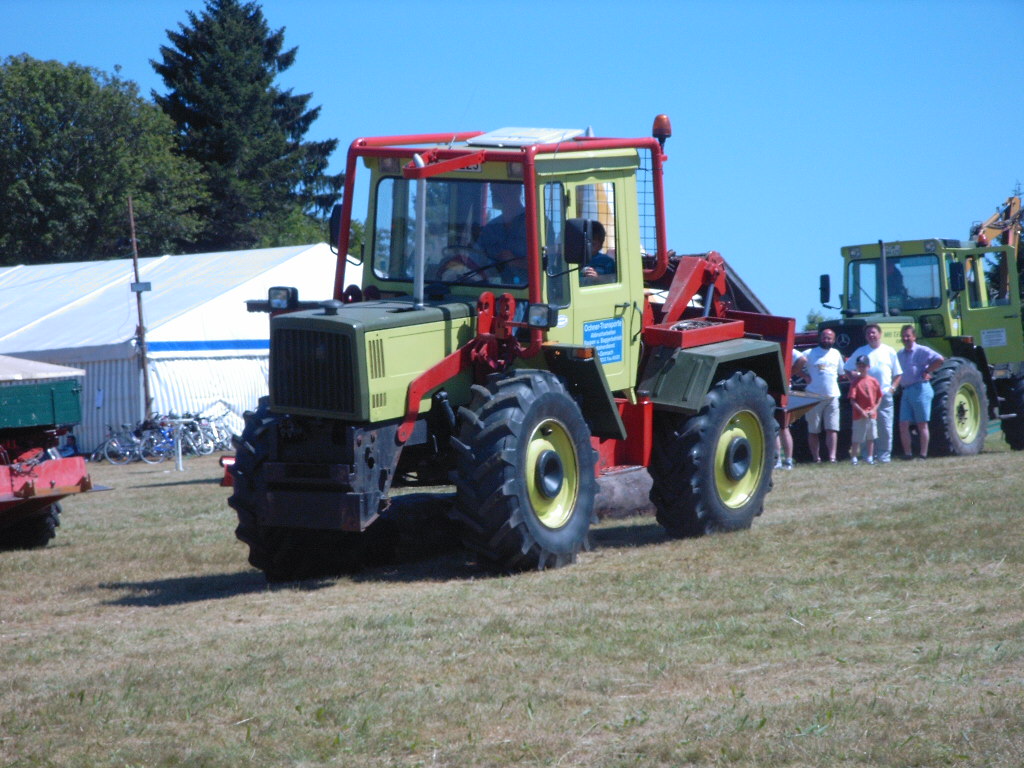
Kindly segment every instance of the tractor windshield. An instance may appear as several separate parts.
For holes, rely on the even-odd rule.
[[[426,212],[425,279],[430,282],[508,287],[525,286],[527,281],[527,239],[523,184],[519,182],[430,179],[426,182]],[[375,275],[383,280],[410,281],[414,273],[417,217],[417,181],[387,176],[377,186],[372,249],[372,264]]]
[[[876,259],[857,259],[849,262],[847,277],[847,309],[855,313],[870,314],[876,313],[893,314],[902,311],[937,308],[941,302],[940,274],[938,256],[931,254],[895,256],[886,259],[885,280],[887,284],[888,308],[883,306],[883,273],[881,261]]]

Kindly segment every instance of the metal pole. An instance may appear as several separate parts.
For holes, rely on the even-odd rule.
[[[416,240],[416,256],[414,264],[414,306],[418,309],[424,308],[426,228],[426,178],[417,179],[416,224],[415,236]],[[421,168],[425,166],[425,162],[419,154],[414,154],[413,159],[417,167]]]
[[[149,420],[152,416],[152,399],[149,382],[147,349],[145,333],[142,292],[136,291],[138,322],[136,333],[140,356],[140,364],[143,382],[145,419]],[[140,283],[137,242],[132,198],[129,194],[128,203],[135,283]]]
[[[179,472],[184,471],[182,448],[182,438],[184,423],[178,419],[175,424],[175,439],[176,461],[176,468]]]
[[[882,279],[882,313],[885,317],[890,315],[889,302],[887,263],[884,240],[878,240],[880,251],[880,259]]]

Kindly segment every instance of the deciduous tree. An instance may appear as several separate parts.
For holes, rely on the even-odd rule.
[[[175,153],[173,124],[157,107],[141,98],[135,84],[84,66],[37,60],[24,54],[4,59],[0,67],[0,263],[7,264],[101,259],[128,255],[131,251],[126,198],[133,196],[140,250],[143,255],[176,252],[200,230],[194,207],[204,196],[199,165]]]

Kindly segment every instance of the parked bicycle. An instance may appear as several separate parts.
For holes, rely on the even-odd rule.
[[[140,455],[141,438],[139,430],[135,429],[129,424],[123,424],[118,432],[109,424],[107,428],[107,438],[93,452],[89,457],[89,461],[95,462],[105,459],[111,464],[122,465],[138,459]]]
[[[230,450],[232,434],[224,422],[226,411],[220,416],[209,418],[186,414],[179,416],[175,414],[158,415],[135,426],[124,424],[119,431],[109,425],[106,439],[91,454],[89,461],[106,460],[113,464],[125,464],[140,459],[146,463],[155,464],[177,455],[179,439],[182,455],[211,455],[215,450]]]

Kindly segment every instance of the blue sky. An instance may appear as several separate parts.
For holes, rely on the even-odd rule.
[[[836,287],[841,281],[840,245],[930,237],[966,238],[971,222],[987,217],[1024,179],[1021,45],[1014,33],[1024,28],[1023,0],[778,2],[499,2],[452,0],[442,2],[317,0],[264,0],[261,5],[271,28],[286,27],[286,45],[299,47],[297,62],[277,82],[312,97],[323,109],[307,138],[341,140],[331,170],[344,169],[344,148],[359,135],[494,129],[502,126],[591,127],[600,136],[644,136],[658,112],[670,115],[675,133],[667,146],[666,182],[669,243],[680,254],[719,250],[775,313],[793,316],[802,324],[809,310],[818,309],[818,275],[827,271]],[[139,83],[144,94],[165,89],[149,64],[188,10],[201,11],[203,0],[0,0],[0,57],[19,53],[96,67]]]

